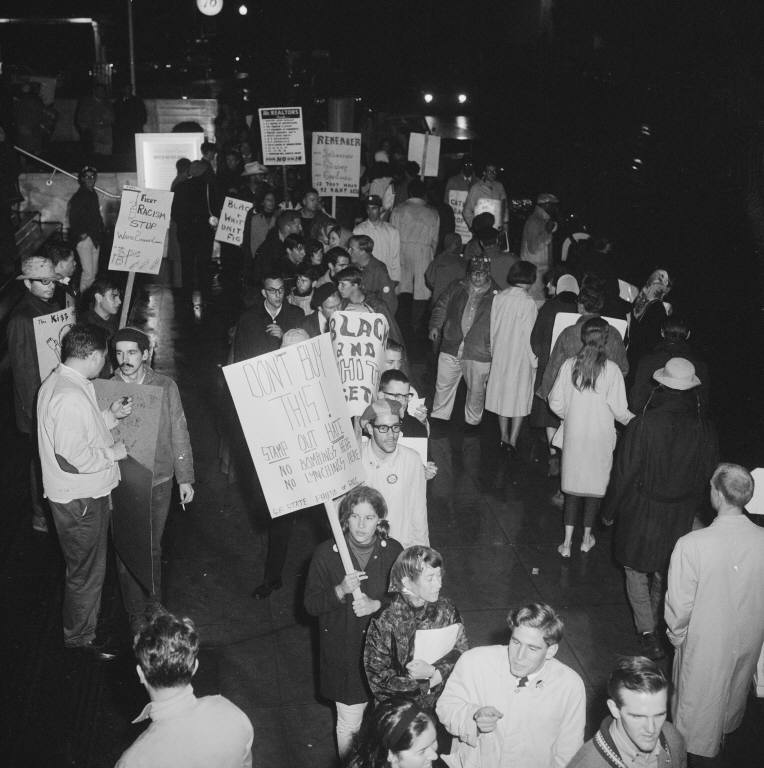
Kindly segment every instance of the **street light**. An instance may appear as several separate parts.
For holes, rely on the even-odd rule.
[[[429,93],[425,93],[424,95],[424,99],[425,103],[429,103],[428,104],[433,102],[434,98],[433,94]]]
[[[245,4],[241,4],[238,9],[238,13],[242,16],[246,16],[248,12],[248,8]]]
[[[463,93],[459,93],[457,98],[458,102],[458,103],[463,104],[467,102],[467,95]]]

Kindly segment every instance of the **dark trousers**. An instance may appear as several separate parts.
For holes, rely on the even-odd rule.
[[[201,290],[204,296],[210,292],[209,277],[209,272],[212,254],[213,240],[213,233],[210,228],[208,231],[194,231],[178,235],[181,256],[183,289],[189,293],[194,290]]]
[[[63,608],[62,607],[64,641],[66,645],[73,646],[85,644],[95,639],[96,628],[106,567],[107,539],[111,513],[110,495],[99,498],[76,499],[65,503],[49,501],[51,511],[58,535],[66,567]]]
[[[593,525],[600,507],[602,499],[600,498],[576,496],[569,494],[565,494],[564,501],[564,524],[573,527],[576,523],[579,515],[579,511],[583,508],[583,526],[591,528]]]
[[[147,590],[134,576],[117,554],[116,564],[125,610],[133,626],[137,623],[153,605],[155,607],[162,603],[162,573],[161,542],[169,511],[172,494],[172,478],[152,488],[151,511],[151,535],[152,581],[151,590]]]

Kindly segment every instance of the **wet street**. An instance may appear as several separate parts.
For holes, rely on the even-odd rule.
[[[231,303],[218,293],[200,320],[167,289],[155,284],[143,287],[134,321],[157,333],[154,367],[178,380],[192,437],[197,479],[197,496],[185,511],[174,502],[164,541],[167,608],[195,619],[203,644],[195,686],[197,694],[222,693],[243,709],[255,725],[254,766],[334,766],[332,708],[316,696],[316,626],[302,608],[303,584],[310,556],[317,543],[329,535],[321,514],[297,513],[281,590],[258,602],[249,596],[261,579],[266,549],[266,513],[246,486],[221,471],[221,439],[229,432],[222,421],[227,397],[219,367],[227,357],[227,330],[235,318]],[[507,609],[529,601],[547,601],[562,612],[567,626],[559,657],[582,675],[588,694],[587,737],[605,715],[604,684],[617,655],[639,652],[619,568],[611,560],[609,530],[598,530],[596,548],[584,555],[575,539],[571,560],[563,561],[556,552],[562,536],[561,513],[549,501],[557,488],[531,436],[522,434],[519,460],[511,461],[499,451],[496,419],[487,415],[479,432],[465,435],[457,422],[431,437],[430,453],[440,470],[428,489],[431,542],[445,556],[445,592],[462,612],[471,646],[505,642]],[[110,767],[144,727],[130,724],[146,702],[129,653],[113,664],[97,664],[67,657],[61,646],[60,605],[63,568],[55,538],[31,532],[25,450],[12,427],[7,364],[2,365],[2,505],[4,520],[0,542],[3,628],[1,650],[3,662],[2,764],[11,767]],[[731,745],[739,767],[761,765],[764,754],[755,736],[762,717],[762,702],[752,699],[745,723]],[[107,628],[127,644],[129,632],[112,572],[104,597],[101,619]],[[422,351],[414,349],[413,372],[421,393],[432,390]]]

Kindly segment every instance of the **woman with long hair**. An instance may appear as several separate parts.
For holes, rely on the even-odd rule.
[[[562,448],[561,487],[564,494],[564,516],[565,538],[557,550],[563,558],[570,557],[574,526],[582,506],[584,511],[584,530],[581,551],[588,552],[596,544],[591,529],[608,484],[616,441],[615,420],[626,425],[634,416],[628,409],[623,376],[618,366],[608,358],[605,346],[609,333],[615,332],[603,318],[594,317],[584,322],[581,327],[582,348],[575,357],[568,358],[562,365],[548,398],[550,407],[563,421],[552,443]]]
[[[438,757],[436,729],[432,715],[421,709],[413,702],[402,700],[395,700],[378,706],[365,720],[355,750],[348,764],[348,768],[429,768]]]
[[[362,671],[363,642],[371,617],[380,612],[387,603],[388,581],[391,568],[403,547],[388,535],[387,506],[381,494],[371,487],[362,485],[353,489],[343,498],[339,508],[340,523],[346,539],[355,571],[346,575],[336,544],[330,539],[320,544],[313,555],[307,579],[304,601],[306,611],[319,619],[320,669],[320,691],[323,696],[335,702],[337,715],[336,732],[339,757],[344,759],[360,726],[370,692]],[[361,588],[361,597],[352,597],[355,588]]]

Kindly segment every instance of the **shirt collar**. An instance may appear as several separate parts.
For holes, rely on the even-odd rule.
[[[642,752],[633,744],[629,738],[622,734],[621,730],[618,726],[617,722],[614,718],[609,728],[609,733],[625,765],[630,767],[643,766],[649,766],[655,764],[655,760],[650,758],[657,758],[661,750],[661,743],[659,738],[653,750],[649,753]]]
[[[151,701],[145,706],[141,712],[132,722],[137,723],[150,719],[155,722],[179,717],[192,709],[196,702],[196,698],[194,694],[192,684],[186,686],[178,689],[176,693],[172,697],[159,701]]]
[[[90,380],[88,379],[76,370],[66,365],[62,362],[60,365],[60,369],[61,373],[73,378],[78,381],[82,382],[86,384],[91,384]]]
[[[271,309],[267,302],[268,301],[264,301],[264,307],[267,314],[274,320],[280,313],[283,307],[283,303],[279,309],[274,313]]]

